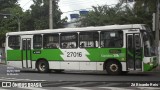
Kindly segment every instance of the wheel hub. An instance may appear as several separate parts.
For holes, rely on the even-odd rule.
[[[43,71],[45,70],[45,64],[43,63],[42,62],[39,66],[42,72]]]
[[[116,72],[118,70],[118,66],[116,64],[112,64],[111,66],[110,64],[110,69],[112,72]]]

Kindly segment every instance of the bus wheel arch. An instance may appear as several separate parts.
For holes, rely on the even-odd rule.
[[[120,63],[121,62],[116,59],[108,59],[104,62],[103,67],[103,69],[107,71],[107,73],[113,75],[117,75],[122,73],[122,64]]]
[[[49,72],[49,65],[48,61],[44,58],[39,58],[36,62],[36,68],[37,68],[39,72],[44,73]]]

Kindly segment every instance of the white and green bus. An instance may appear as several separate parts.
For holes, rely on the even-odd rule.
[[[123,72],[129,72],[136,71],[140,72],[149,71],[156,67],[158,64],[158,60],[156,57],[154,43],[151,30],[147,26],[143,24],[131,24],[127,25],[112,25],[106,26],[90,27],[74,28],[52,29],[42,30],[30,31],[14,32],[10,32],[6,34],[6,56],[7,64],[11,66],[22,68],[27,68],[36,69],[40,72],[47,72],[50,70],[58,71],[67,70],[96,70],[101,71],[106,70],[110,74],[120,74]]]

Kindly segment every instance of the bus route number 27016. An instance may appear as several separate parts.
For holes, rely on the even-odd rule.
[[[67,57],[82,57],[82,52],[67,52]]]

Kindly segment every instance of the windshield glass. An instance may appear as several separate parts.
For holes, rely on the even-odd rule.
[[[144,55],[147,57],[155,55],[156,51],[155,42],[153,37],[153,33],[151,31],[149,27],[145,26],[145,29],[147,30],[144,30],[141,32],[142,34],[144,46]]]

